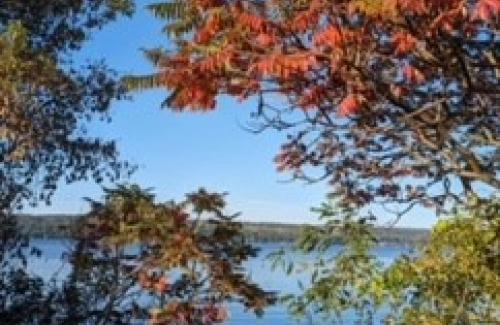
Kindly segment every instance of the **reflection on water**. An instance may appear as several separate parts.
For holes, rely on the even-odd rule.
[[[286,247],[287,244],[269,243],[255,245],[260,246],[261,250],[259,256],[246,262],[246,267],[252,279],[267,290],[277,291],[281,293],[295,293],[300,291],[298,281],[306,282],[309,277],[307,273],[289,275],[288,277],[284,271],[279,269],[273,271],[269,262],[265,257],[270,253],[277,250],[282,247]],[[71,241],[65,240],[35,240],[31,243],[42,250],[43,254],[41,258],[33,258],[29,260],[29,268],[31,272],[46,279],[54,277],[62,279],[70,272],[70,266],[61,257],[71,246]],[[298,322],[290,318],[287,313],[285,307],[280,305],[267,308],[264,316],[260,319],[250,313],[246,313],[240,305],[230,305],[231,317],[230,325],[256,324],[257,325],[278,325],[311,324],[311,321],[306,321]],[[376,248],[376,253],[380,261],[387,265],[404,252],[408,252],[408,248],[401,246],[384,246]],[[343,318],[343,324],[353,324],[353,316],[347,315]],[[292,258],[299,260],[309,259],[312,257],[300,256],[295,253],[290,253]],[[340,245],[332,248],[331,255],[337,252],[341,249]],[[321,324],[320,320],[315,320],[313,324]]]

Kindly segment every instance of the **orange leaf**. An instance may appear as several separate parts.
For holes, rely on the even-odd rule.
[[[198,43],[202,44],[206,44],[209,43],[212,38],[220,31],[222,27],[222,23],[220,17],[221,16],[215,15],[211,17],[207,20],[207,21],[195,35],[194,40]]]
[[[500,14],[500,0],[479,0],[475,7],[472,17],[473,20],[477,20],[490,21],[492,20]]]
[[[276,37],[273,36],[266,33],[261,32],[255,39],[258,44],[263,47],[266,47],[274,45],[276,41]]]
[[[294,55],[273,55],[263,59],[253,65],[251,69],[263,75],[279,77],[285,79],[287,79],[293,75],[299,73],[304,73],[311,70],[317,63],[315,56],[306,54],[298,54]]]
[[[319,15],[318,11],[314,10],[310,10],[297,14],[290,23],[289,26],[293,31],[302,32],[306,31],[307,30],[318,23]]]
[[[361,107],[361,101],[359,100],[359,96],[358,96],[354,94],[348,94],[342,101],[339,105],[339,112],[338,110],[339,115],[343,117],[347,117],[355,114],[358,113]]]
[[[256,15],[251,14],[243,12],[237,17],[237,21],[240,25],[249,29],[252,31],[261,33],[266,31],[268,23],[263,18]]]
[[[393,35],[392,40],[393,43],[395,47],[395,54],[398,55],[402,55],[407,54],[414,50],[416,46],[417,42],[417,39],[410,34],[403,32],[398,32]]]
[[[407,12],[412,12],[418,14],[422,14],[426,12],[427,8],[424,0],[397,0],[397,4],[402,11]]]
[[[316,34],[314,38],[314,43],[317,47],[318,46],[324,45],[332,47],[336,47],[342,44],[343,40],[343,37],[340,28],[339,28],[335,26],[330,26],[330,27],[323,31]]]
[[[420,84],[424,82],[425,82],[425,77],[423,73],[419,70],[411,65],[408,65],[403,68],[403,75],[406,80],[410,83],[415,84]]]

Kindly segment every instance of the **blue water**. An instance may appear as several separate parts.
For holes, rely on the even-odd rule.
[[[270,253],[284,246],[286,249],[286,244],[266,243],[259,245],[261,249],[259,256],[248,261],[245,266],[253,280],[266,290],[278,291],[282,294],[300,292],[299,281],[306,282],[310,275],[306,273],[287,275],[283,269],[272,270],[270,261],[265,257]],[[42,258],[31,258],[28,264],[30,272],[46,279],[54,278],[63,279],[70,271],[70,266],[61,257],[71,246],[71,242],[63,240],[34,240],[32,244],[43,250]],[[253,313],[246,312],[240,305],[232,304],[229,306],[231,317],[228,325],[243,325],[247,324],[264,325],[307,325],[311,324],[310,320],[297,321],[288,315],[285,306],[278,305],[267,308],[263,317],[258,319]],[[402,246],[381,246],[376,249],[375,253],[384,264],[389,264],[409,249]],[[343,317],[343,324],[353,324],[355,317],[348,314]],[[289,254],[295,261],[309,258],[295,253]],[[314,320],[312,324],[331,324],[331,322]],[[332,255],[339,251],[341,246],[332,248]]]

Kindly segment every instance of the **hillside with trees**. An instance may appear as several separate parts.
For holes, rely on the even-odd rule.
[[[17,220],[22,233],[34,238],[70,239],[75,232],[78,232],[78,225],[85,216],[83,215],[18,215]],[[245,237],[249,240],[253,242],[263,243],[268,242],[287,242],[292,243],[299,238],[303,230],[308,225],[276,223],[268,223],[242,222],[242,231]],[[429,230],[423,229],[376,227],[375,231],[379,244],[389,244],[408,245],[413,246],[417,244],[421,244],[427,240],[429,236]],[[342,237],[340,233],[336,238],[337,243],[342,243]],[[204,227],[209,227],[209,225],[204,225]]]

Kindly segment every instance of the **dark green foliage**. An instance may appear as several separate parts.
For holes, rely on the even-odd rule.
[[[46,1],[32,0],[3,0],[0,4],[0,32],[4,31],[11,22],[20,22],[27,31],[29,36],[29,47],[36,51],[46,52],[59,56],[68,52],[66,51],[80,49],[84,41],[88,39],[92,30],[99,28],[114,20],[120,15],[131,15],[133,11],[133,1],[129,0],[50,0]]]
[[[118,177],[121,164],[116,161],[116,150],[114,144],[90,137],[85,132],[85,123],[96,117],[109,120],[107,113],[111,100],[122,95],[113,73],[100,61],[81,67],[71,64],[71,53],[81,47],[92,31],[115,19],[118,15],[131,13],[131,2],[118,0],[84,1],[6,1],[0,2],[0,201],[2,209],[29,200],[33,205],[39,200],[49,201],[59,180],[64,179],[69,182],[91,178],[97,181]]]
[[[181,1],[175,1],[171,2],[160,2],[151,4],[146,7],[152,12],[155,17],[168,20],[181,18],[184,16],[186,9],[186,4]]]
[[[41,251],[35,247],[30,246],[28,238],[22,235],[18,231],[18,226],[14,217],[0,211],[0,324],[30,324],[51,324],[49,321],[55,310],[48,304],[51,300],[53,296],[53,284],[51,281],[45,282],[42,278],[35,276],[27,270],[28,259],[35,259],[41,257]]]
[[[49,286],[26,271],[28,239],[19,234],[12,212],[27,203],[35,205],[41,201],[48,202],[60,181],[71,182],[90,179],[99,182],[105,179],[116,179],[127,169],[125,164],[118,161],[115,144],[87,135],[85,129],[87,123],[96,118],[109,120],[108,109],[113,99],[122,97],[122,92],[114,74],[100,61],[92,62],[81,68],[72,62],[72,53],[81,48],[92,32],[123,14],[132,14],[132,2],[127,0],[52,0],[48,1],[28,0],[2,0],[0,4],[0,250],[0,324],[48,324],[52,313],[50,302],[53,297]]]

